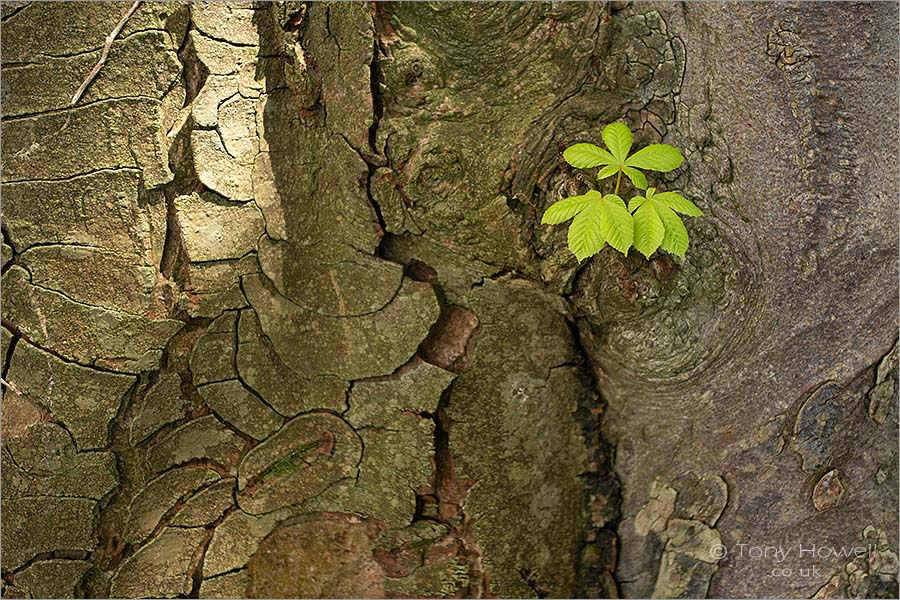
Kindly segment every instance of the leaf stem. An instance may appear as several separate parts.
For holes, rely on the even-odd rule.
[[[613,194],[618,195],[618,192],[620,184],[623,171],[621,167],[620,167],[618,171],[618,174],[615,189]]]

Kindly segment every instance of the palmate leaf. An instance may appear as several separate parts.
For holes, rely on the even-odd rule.
[[[679,194],[672,192],[663,192],[653,196],[654,199],[669,207],[676,212],[689,216],[703,216],[703,212],[694,204]]]
[[[699,216],[703,214],[695,205],[678,194],[671,192],[654,194],[654,188],[649,188],[646,197],[634,197],[629,203],[629,208],[634,214],[634,246],[648,259],[657,248],[683,258],[690,242],[688,234],[683,222],[670,204],[674,203],[684,210],[691,210],[693,216]],[[660,225],[662,229],[660,236]]]
[[[568,245],[570,249],[580,261],[599,252],[607,242],[617,250],[626,255],[633,242],[633,218],[620,197],[611,194],[601,197],[595,192],[591,200],[576,214],[568,230]]]
[[[598,146],[588,143],[575,144],[566,149],[563,154],[568,163],[578,168],[586,168],[609,165],[603,172],[602,179],[620,170],[627,175],[638,189],[646,189],[646,184],[642,174],[637,175],[639,169],[667,172],[679,167],[684,159],[682,153],[675,147],[665,144],[652,144],[628,156],[633,143],[633,136],[628,126],[620,122],[614,122],[604,128],[601,135],[608,151]]]
[[[702,216],[703,212],[692,202],[675,192],[655,193],[655,188],[649,188],[647,179],[642,170],[665,172],[678,168],[684,160],[682,153],[675,147],[665,144],[652,144],[628,156],[633,144],[633,137],[629,127],[619,121],[608,125],[601,131],[605,148],[587,143],[574,144],[565,150],[563,154],[567,162],[578,169],[598,167],[597,180],[603,180],[618,174],[615,194],[602,195],[596,191],[557,202],[545,211],[542,223],[555,224],[573,218],[568,234],[569,247],[580,261],[600,251],[606,243],[627,256],[628,250],[633,246],[647,258],[659,249],[683,257],[689,245],[688,233],[679,215]],[[618,195],[622,175],[628,178],[635,189],[646,191],[628,201],[628,207]]]
[[[591,143],[579,143],[568,147],[563,153],[563,157],[572,166],[578,168],[588,168],[620,162],[609,152]]]
[[[634,168],[625,166],[623,169],[623,173],[627,176],[634,186],[635,188],[643,190],[646,189],[648,184],[646,178],[643,173]]]
[[[642,204],[634,214],[634,247],[648,259],[660,246],[664,239],[666,232],[663,221],[657,211],[655,204],[652,200]]]
[[[600,180],[604,179],[616,174],[618,171],[618,165],[611,164],[602,168],[597,174],[597,179]]]
[[[634,213],[634,211],[646,202],[648,198],[641,196],[636,196],[631,199],[628,204],[628,208],[629,212]],[[654,188],[650,188],[651,190]]]
[[[631,148],[633,141],[633,137],[629,128],[624,123],[616,122],[606,126],[602,132],[602,138],[605,144],[620,165],[624,163]]]
[[[680,151],[676,148],[672,146],[664,144],[652,144],[638,151],[629,157],[624,163],[626,167],[633,167],[643,169],[663,172],[667,172],[675,169],[681,164],[684,158]]]
[[[626,255],[633,242],[634,219],[627,209],[622,199],[614,194],[608,194],[602,198],[599,204],[599,217],[600,231],[605,239],[613,248]]]
[[[620,122],[615,122],[606,126],[602,132],[602,138],[608,150],[589,143],[581,143],[575,144],[566,149],[563,154],[568,163],[578,168],[604,167],[597,173],[597,179],[601,180],[619,173],[619,178],[623,174],[628,177],[634,187],[641,190],[646,189],[648,184],[645,175],[637,169],[651,170],[665,172],[677,168],[685,159],[678,149],[666,144],[652,144],[628,156],[633,143],[633,136],[628,126]]]
[[[665,235],[661,243],[661,249],[665,251],[683,258],[690,242],[687,231],[680,217],[671,209],[666,206],[656,205],[656,211],[664,226],[665,231]]]
[[[603,248],[605,241],[601,230],[600,217],[602,203],[598,200],[590,203],[576,215],[568,230],[568,246],[576,257],[580,261],[597,253]]]
[[[570,197],[559,201],[548,207],[543,216],[542,220],[542,224],[559,224],[572,218],[585,208],[591,200],[598,200],[601,196],[599,192],[592,190],[584,195]]]

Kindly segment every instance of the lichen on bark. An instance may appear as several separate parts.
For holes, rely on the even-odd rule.
[[[872,176],[874,161],[896,171],[897,153],[877,132],[896,129],[896,105],[879,62],[895,61],[897,6],[677,5],[658,3],[142,3],[112,43],[106,64],[75,107],[67,104],[127,7],[119,3],[3,2],[3,596],[162,597],[559,597],[889,594],[896,591],[896,489],[896,271],[889,268],[898,235],[891,205],[897,182]],[[697,201],[708,216],[692,226],[687,260],[601,254],[582,266],[566,251],[562,232],[538,225],[544,208],[589,184],[560,159],[560,149],[575,141],[596,141],[604,124],[628,122],[640,144],[665,141],[684,149],[685,167],[664,180]],[[821,532],[874,544],[873,562],[830,560],[821,581],[766,579],[765,564],[713,556],[710,547]],[[858,89],[841,75],[847,63],[856,70]]]

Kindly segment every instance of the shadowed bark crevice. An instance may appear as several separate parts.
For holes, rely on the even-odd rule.
[[[843,5],[606,3],[141,3],[110,47],[110,57],[76,109],[66,105],[123,8],[102,3],[26,3],[4,1],[3,260],[3,595],[32,597],[517,597],[896,596],[897,368],[896,215],[896,150],[884,132],[896,130],[895,70],[897,7],[889,4]],[[651,185],[685,194],[705,212],[687,224],[691,242],[685,259],[603,251],[580,264],[567,249],[566,226],[542,226],[541,215],[554,201],[609,184],[567,164],[561,153],[574,142],[600,143],[604,126],[617,120],[634,131],[634,148],[667,142],[686,157],[673,172],[647,174]],[[866,545],[866,558],[825,556],[816,577],[771,578],[775,567],[809,568],[796,556],[776,564],[740,556],[741,544],[777,545],[794,538],[819,545]]]

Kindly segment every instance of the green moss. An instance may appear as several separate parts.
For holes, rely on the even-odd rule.
[[[304,458],[310,452],[321,446],[321,442],[313,442],[308,444],[301,446],[286,456],[280,459],[262,471],[258,477],[259,483],[264,482],[276,477],[287,475],[303,467],[308,467],[309,465]]]

